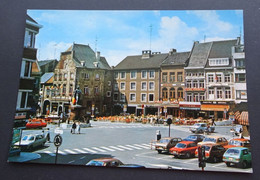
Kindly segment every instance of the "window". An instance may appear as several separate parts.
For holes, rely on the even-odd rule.
[[[117,79],[118,79],[119,75],[118,77],[118,72],[114,72],[114,78]]]
[[[201,101],[205,100],[205,98],[204,94],[201,94],[200,92],[199,97],[200,102]]]
[[[100,87],[96,86],[94,88],[94,94],[97,95],[99,94],[99,88]]]
[[[163,100],[167,100],[168,98],[168,89],[167,88],[163,88],[162,91],[162,96]]]
[[[121,72],[121,79],[125,79],[126,77],[126,72]]]
[[[30,47],[34,48],[35,42],[35,33],[27,30],[25,32],[24,46],[26,47]]]
[[[141,102],[146,102],[146,94],[141,94]]]
[[[222,78],[221,74],[216,74],[215,76],[216,82],[221,83],[222,82]]]
[[[231,75],[229,74],[227,74],[223,77],[225,78],[225,82],[231,82]]]
[[[73,91],[73,86],[74,85],[70,84],[69,89],[69,94],[72,95]],[[57,88],[57,93],[59,91]]]
[[[136,83],[135,82],[131,82],[130,85],[130,90],[136,90]]]
[[[64,73],[64,80],[67,80],[67,75],[68,77],[67,73]]]
[[[147,77],[147,71],[143,71],[145,70],[141,71],[141,77],[142,79],[146,79]]]
[[[149,78],[151,79],[155,78],[155,71],[154,70],[150,70],[149,73]]]
[[[149,100],[150,102],[154,101],[154,94],[149,94]]]
[[[236,59],[235,62],[235,67],[238,68],[245,68],[245,60],[243,59]]]
[[[225,99],[231,99],[231,92],[230,88],[225,88]]]
[[[27,61],[23,59],[21,67],[21,72],[20,76],[23,77],[31,77],[31,70],[32,72],[31,68],[32,62],[31,61]]]
[[[27,108],[28,104],[27,105],[28,95],[29,92],[23,92],[19,91],[18,93],[17,102],[17,109],[23,108]]]
[[[125,102],[125,94],[121,94],[120,99],[120,101]]]
[[[122,82],[120,84],[120,90],[125,90],[125,84],[126,83]]]
[[[229,59],[227,58],[219,58],[215,59],[209,59],[209,65],[212,66],[224,66],[229,65]]]
[[[183,88],[179,87],[177,91],[178,98],[183,98]]]
[[[199,95],[200,94],[196,93],[194,95],[194,102],[199,102]]]
[[[114,98],[113,96],[114,101],[118,101],[118,93],[114,93]]]
[[[208,93],[209,95],[209,99],[214,99],[214,89],[213,88],[209,88]]]
[[[170,97],[168,98],[173,99],[171,98],[175,99],[175,90],[176,89],[172,88],[170,90]]]
[[[186,84],[187,89],[188,88],[191,88],[192,86],[192,84],[190,80],[188,80]]]
[[[118,83],[115,83],[114,86],[114,90],[117,91],[118,91]]]
[[[162,75],[162,82],[165,83],[167,82],[167,78],[168,74],[167,72],[163,72]]]
[[[66,84],[63,84],[62,89],[62,95],[65,96],[66,92]]]
[[[188,102],[192,102],[192,95],[193,94],[189,93],[187,95],[187,100]]]
[[[131,79],[136,79],[137,75],[137,72],[135,71],[131,71],[130,76]]]
[[[85,86],[84,89],[84,93],[85,95],[89,95],[89,90],[88,86]]]
[[[62,79],[62,74],[60,72],[59,77],[59,81],[63,80]]]
[[[154,82],[149,82],[149,90],[154,90]]]
[[[217,88],[217,99],[222,99],[223,98],[222,95],[222,89],[221,88]]]
[[[247,91],[245,90],[236,90],[236,98],[239,99],[247,99]]]
[[[108,81],[108,85],[110,88],[111,84],[111,81]]]
[[[147,90],[147,82],[142,82],[141,85],[141,90]]]
[[[208,74],[208,80],[209,84],[210,82],[214,82],[213,75],[214,74]]]
[[[70,75],[70,79],[73,80],[74,78],[74,73],[71,73]]]
[[[57,81],[58,79],[58,78],[57,74],[54,74],[54,81]]]
[[[235,82],[239,83],[246,82],[246,76],[243,72],[243,74],[235,74]]]
[[[100,80],[100,75],[98,74],[95,75],[95,80]]]
[[[130,101],[134,102],[135,100],[136,102],[136,94],[132,93],[130,95]]]
[[[183,73],[182,72],[178,72],[177,75],[177,80],[178,82],[182,82],[183,80]]]
[[[89,73],[82,73],[82,78],[87,79],[89,79]]]
[[[111,97],[111,91],[107,91],[106,95],[107,97]]]
[[[193,88],[198,88],[198,83],[195,79],[193,82]]]
[[[199,88],[204,88],[204,81],[199,81]]]
[[[175,82],[175,72],[170,72],[170,82]]]

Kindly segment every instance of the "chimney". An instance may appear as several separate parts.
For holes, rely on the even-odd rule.
[[[237,37],[237,40],[236,45],[240,45],[241,41],[241,37]]]
[[[98,50],[96,53],[96,59],[98,63],[100,60],[100,52]]]
[[[177,52],[177,50],[173,48],[171,50],[170,48],[169,55],[173,55],[172,54]]]
[[[147,59],[151,57],[151,50],[143,50],[142,53],[142,59]]]

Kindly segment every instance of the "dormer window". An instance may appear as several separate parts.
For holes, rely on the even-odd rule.
[[[97,69],[98,65],[98,62],[93,62],[95,68],[96,67]]]
[[[209,66],[225,66],[229,65],[229,59],[227,58],[216,58],[214,59],[209,59]]]

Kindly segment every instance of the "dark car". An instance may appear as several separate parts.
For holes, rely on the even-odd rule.
[[[98,159],[94,159],[90,161],[85,165],[90,166],[99,166],[114,167],[118,167],[119,165],[123,165],[123,163],[119,160],[115,158],[100,158]]]
[[[182,140],[185,141],[192,141],[197,143],[203,141],[203,139],[206,137],[202,135],[190,135],[186,138]]]
[[[159,154],[160,153],[163,151],[169,152],[169,149],[173,147],[178,143],[182,141],[182,139],[180,138],[179,138],[166,137],[162,138],[155,143],[155,150],[157,150]]]
[[[225,153],[225,149],[222,145],[212,144],[205,144],[201,145],[205,148],[205,156],[206,160],[214,163],[221,161],[222,161],[223,155]],[[197,158],[198,154],[198,148],[195,152],[195,155]]]

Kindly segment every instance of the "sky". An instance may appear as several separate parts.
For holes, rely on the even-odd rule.
[[[66,51],[73,43],[89,45],[94,51],[99,51],[102,56],[106,58],[110,66],[115,66],[122,61],[125,57],[133,55],[141,55],[142,50],[150,50],[154,52],[168,53],[173,48],[180,52],[190,51],[194,41],[205,42],[231,39],[235,39],[241,35],[243,41],[243,10],[222,10],[178,11],[174,10],[170,11],[150,11],[146,10],[130,11],[103,11],[90,10],[86,11],[66,10],[28,10],[28,14],[42,26],[39,33],[36,37],[36,48],[38,48],[38,60],[59,59],[60,53]]]

